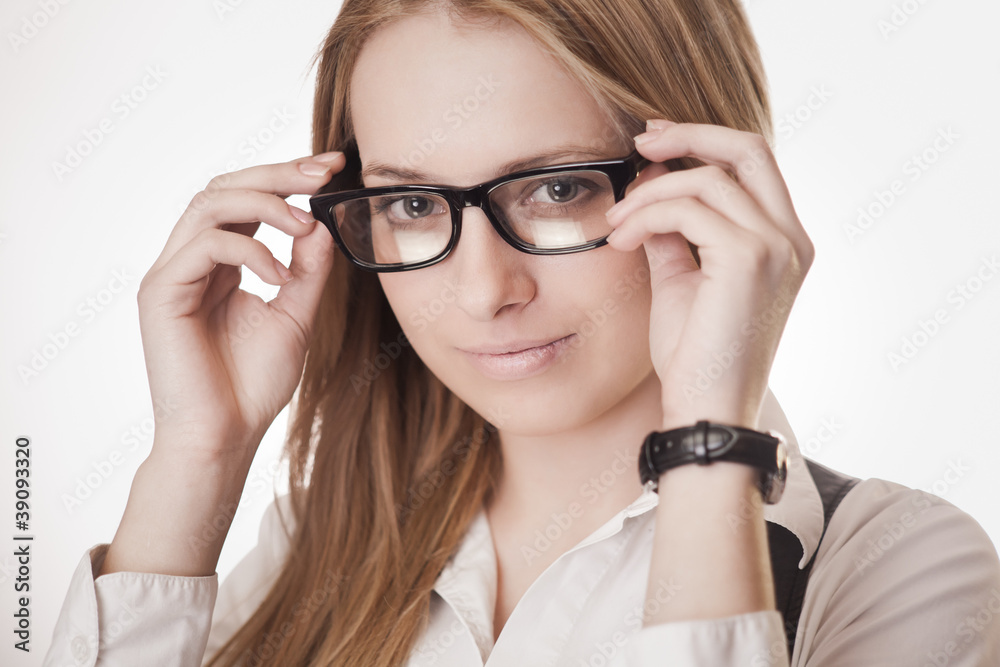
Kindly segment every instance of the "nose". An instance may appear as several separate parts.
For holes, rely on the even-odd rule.
[[[529,262],[534,259],[543,259],[523,253],[511,246],[497,233],[483,210],[472,205],[462,209],[462,224],[459,242],[441,267],[448,267],[451,277],[458,285],[456,304],[474,320],[486,322],[506,312],[517,312],[535,296],[535,285]]]

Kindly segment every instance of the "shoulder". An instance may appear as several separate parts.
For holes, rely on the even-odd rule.
[[[977,521],[967,513],[941,497],[883,479],[871,478],[859,481],[845,496],[833,516],[817,555],[817,564],[835,554],[852,557],[856,572],[862,577],[875,569],[875,565],[884,559],[890,567],[906,570],[935,562],[961,559],[977,563],[987,572],[1000,573],[1000,561],[989,537]]]
[[[990,537],[974,518],[946,500],[938,496],[882,479],[873,478],[859,481],[844,497],[832,518],[815,557],[807,593],[818,602],[852,607],[855,614],[888,614],[896,617],[938,615],[939,620],[949,622],[988,603],[991,595],[996,594],[1000,601],[1000,559]]]
[[[892,661],[893,651],[916,649],[935,652],[961,634],[967,618],[976,617],[983,609],[1000,612],[1000,558],[986,531],[970,515],[943,498],[890,481],[874,478],[859,481],[844,497],[831,520],[815,557],[803,608],[812,657],[836,655],[848,639],[866,650],[868,656]],[[1000,651],[1000,632],[990,640],[977,632],[964,645],[964,659]]]

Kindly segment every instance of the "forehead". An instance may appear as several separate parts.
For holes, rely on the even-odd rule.
[[[519,26],[512,23],[467,24],[440,11],[409,16],[381,27],[365,42],[352,76],[350,88],[352,122],[363,162],[376,161],[415,168],[471,182],[492,170],[492,165],[561,143],[572,143],[604,148],[617,142],[612,128],[592,96],[552,58]]]

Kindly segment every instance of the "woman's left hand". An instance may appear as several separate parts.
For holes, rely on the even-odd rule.
[[[691,424],[701,418],[755,429],[772,363],[790,308],[814,257],[814,248],[796,214],[771,149],[761,135],[720,126],[655,120],[635,144],[641,154],[655,163],[691,155],[707,165],[670,173],[662,163],[647,166],[624,199],[609,211],[609,220],[616,228],[607,241],[613,247],[626,252],[644,246],[649,264],[651,288],[650,346],[653,365],[661,381],[665,429]],[[677,233],[698,248],[701,269],[691,261],[677,261]]]

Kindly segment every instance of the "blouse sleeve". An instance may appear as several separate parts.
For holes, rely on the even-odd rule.
[[[181,667],[200,667],[249,616],[263,598],[287,548],[278,538],[285,534],[278,519],[277,503],[273,502],[265,511],[260,525],[258,543],[237,565],[220,587],[217,575],[195,577],[133,572],[116,572],[93,578],[101,568],[109,544],[97,544],[84,554],[75,571],[53,632],[52,642],[42,667],[72,667],[156,665],[175,665]]]
[[[744,667],[789,667],[785,635],[781,614],[776,611],[760,611],[717,619],[661,623],[643,627],[626,645],[623,667],[650,667],[668,665],[672,667]]]
[[[95,580],[94,574],[102,565],[109,544],[103,543],[90,548],[83,556],[71,579],[69,589],[54,629],[52,642],[42,667],[76,667],[174,664],[181,666],[197,667],[200,663],[217,593],[217,575],[194,577],[132,572],[118,572],[102,575]]]

